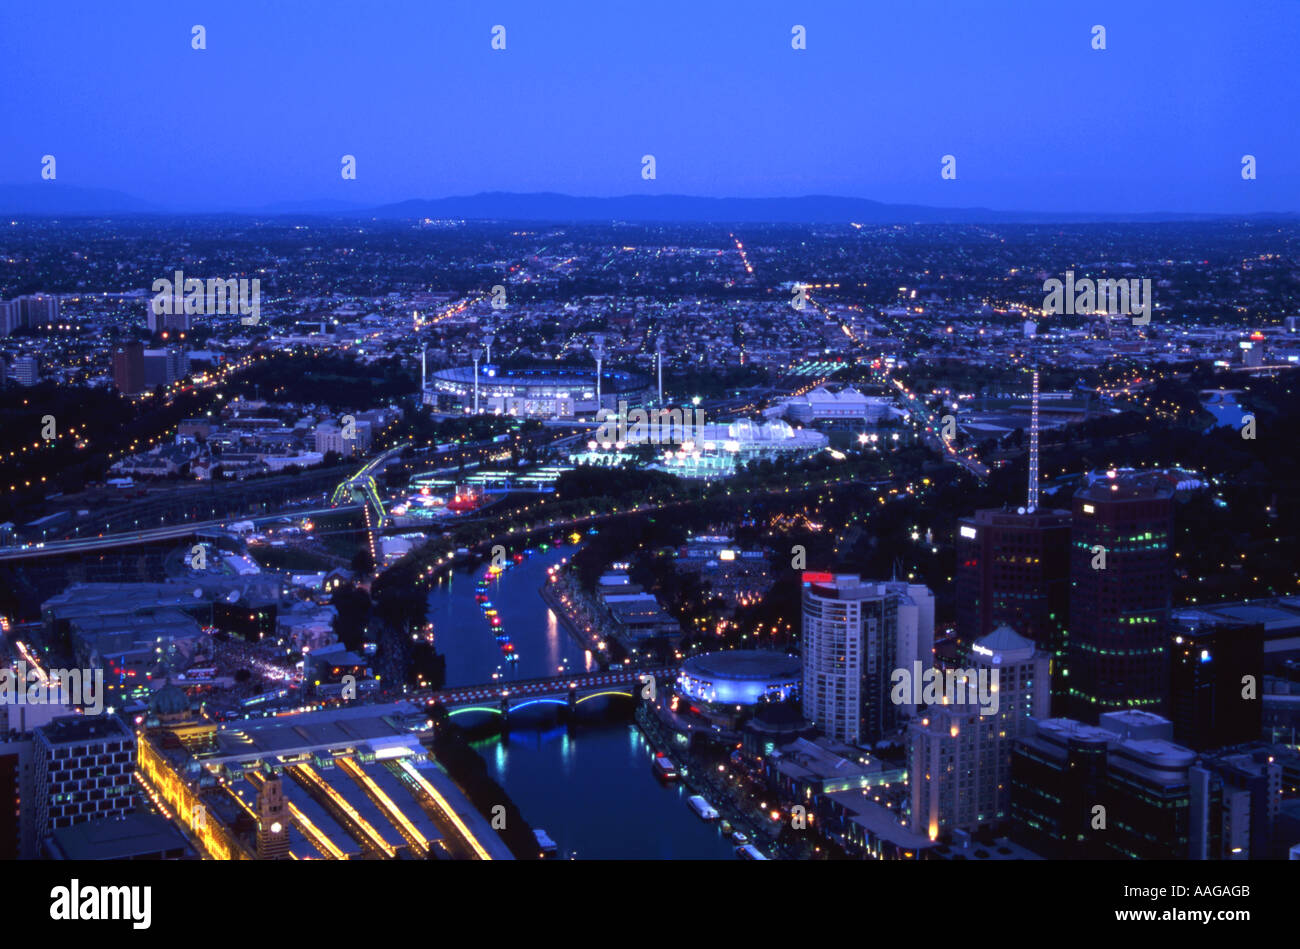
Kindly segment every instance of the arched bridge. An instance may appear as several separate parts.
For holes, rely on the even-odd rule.
[[[331,499],[331,506],[339,506],[351,501],[364,505],[367,524],[371,529],[381,529],[385,526],[387,516],[373,476],[409,444],[403,443],[387,450],[367,462],[353,475],[337,486]]]
[[[536,704],[571,706],[604,695],[633,696],[633,691],[649,676],[659,679],[674,677],[677,671],[674,666],[646,668],[627,668],[598,672],[452,688],[429,693],[426,700],[442,704],[452,716],[472,711],[506,714]]]

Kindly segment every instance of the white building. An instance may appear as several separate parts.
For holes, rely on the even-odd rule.
[[[828,447],[828,438],[813,429],[795,428],[783,421],[756,422],[742,419],[725,423],[679,424],[664,423],[654,429],[649,441],[656,449],[658,458],[649,466],[688,479],[713,479],[729,477],[751,461],[806,456]],[[588,450],[569,456],[574,463],[616,466],[635,457],[629,447],[621,443],[601,443],[594,439],[588,443]]]
[[[362,420],[355,420],[353,424],[355,430],[352,438],[344,438],[343,429],[335,422],[324,422],[317,426],[314,434],[315,452],[323,456],[332,451],[346,457],[368,453],[372,438],[372,427],[369,422]]]
[[[996,712],[967,704],[946,704],[929,707],[910,725],[908,734],[909,776],[911,792],[911,830],[934,840],[943,829],[973,829],[1008,817],[1012,742],[1030,731],[1030,719],[1045,719],[1049,713],[1050,691],[1049,655],[1004,624],[973,644],[970,665],[978,675],[988,674],[996,693]]]
[[[918,660],[928,667],[933,660],[934,596],[926,587],[899,581],[862,581],[857,575],[805,573],[802,612],[803,687],[801,692],[804,716],[826,735],[852,745],[881,740],[898,726],[900,717],[914,712],[914,707],[894,705],[890,693],[890,679],[894,668],[910,668]]]
[[[279,472],[294,465],[305,468],[320,464],[323,460],[323,453],[316,451],[310,452],[299,452],[291,454],[265,454],[260,459],[274,472]]]
[[[874,423],[888,415],[891,410],[890,400],[879,397],[868,397],[852,387],[847,387],[833,392],[825,386],[818,386],[801,396],[784,400],[779,407],[781,412],[786,418],[803,423],[833,420],[850,420]]]
[[[117,717],[80,715],[60,718],[35,730],[34,748],[36,800],[35,833],[40,837],[48,836],[53,830],[100,818],[125,815],[135,810],[135,793],[132,779],[135,757],[135,737]]]

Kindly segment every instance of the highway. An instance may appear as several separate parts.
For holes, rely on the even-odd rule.
[[[298,518],[361,510],[359,503],[306,510],[294,509],[243,518],[188,522],[179,525],[103,535],[97,537],[45,542],[0,549],[0,562],[23,560],[121,547],[177,539],[200,531],[225,529],[229,524],[244,520],[256,523],[276,520],[283,517]]]
[[[873,369],[873,373],[882,385],[892,385],[911,414],[923,427],[932,440],[928,444],[942,452],[947,460],[960,465],[981,481],[986,480],[990,469],[973,457],[973,451],[970,457],[956,450],[950,439],[942,436],[936,425],[936,421],[921,399],[907,389],[901,381],[890,376],[887,368]],[[810,298],[809,303],[816,307],[829,322],[835,323],[863,354],[864,362],[869,366],[873,366],[873,360],[865,344],[857,338],[849,325],[836,317],[825,305]]]
[[[919,398],[914,395],[897,379],[886,377],[898,392],[900,398],[912,414],[921,421],[928,436],[933,439],[932,446],[940,449],[945,455],[946,459],[960,465],[980,480],[986,480],[990,469],[973,457],[968,457],[955,449],[950,440],[943,437],[934,425],[935,421]]]

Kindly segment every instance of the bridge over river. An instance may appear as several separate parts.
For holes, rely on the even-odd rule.
[[[538,704],[574,707],[588,700],[603,696],[616,695],[631,698],[633,689],[652,677],[657,680],[675,677],[676,667],[658,667],[628,667],[590,673],[458,687],[423,693],[419,697],[444,706],[452,716],[472,711],[486,712],[502,715]]]

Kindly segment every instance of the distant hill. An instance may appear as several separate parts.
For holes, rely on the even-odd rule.
[[[345,215],[366,213],[368,205],[351,202],[328,200],[313,201],[305,200],[293,201],[275,202],[253,210],[232,209],[230,213],[243,213],[281,215],[306,214],[313,215]]]
[[[851,222],[867,225],[923,223],[1066,223],[1204,221],[1246,218],[1260,220],[1298,220],[1300,215],[1293,212],[1241,216],[1163,212],[1132,214],[1089,214],[1074,212],[1024,212],[977,208],[946,208],[907,204],[891,204],[867,199],[825,195],[781,198],[710,198],[681,195],[629,195],[618,197],[583,197],[552,193],[487,192],[473,195],[409,200],[375,207],[335,200],[309,200],[277,202],[256,208],[170,208],[115,191],[72,187],[55,182],[0,186],[0,214],[52,217],[190,213],[258,216],[303,215],[395,220],[424,218],[510,221],[569,222],[843,224]]]
[[[0,185],[0,214],[49,217],[64,216],[99,216],[119,214],[135,214],[166,213],[166,208],[117,191],[65,185],[56,180],[16,185]]]
[[[1061,223],[1219,220],[1232,216],[1162,212],[1142,214],[1085,214],[1070,212],[1022,212],[977,208],[944,208],[905,204],[890,204],[867,199],[823,195],[783,198],[707,198],[678,195],[606,197],[578,197],[553,193],[516,193],[490,192],[469,196],[407,201],[376,207],[366,214],[380,218],[456,218],[488,220],[673,222],[829,224],[982,223]],[[1252,216],[1295,219],[1300,215],[1292,214]]]

